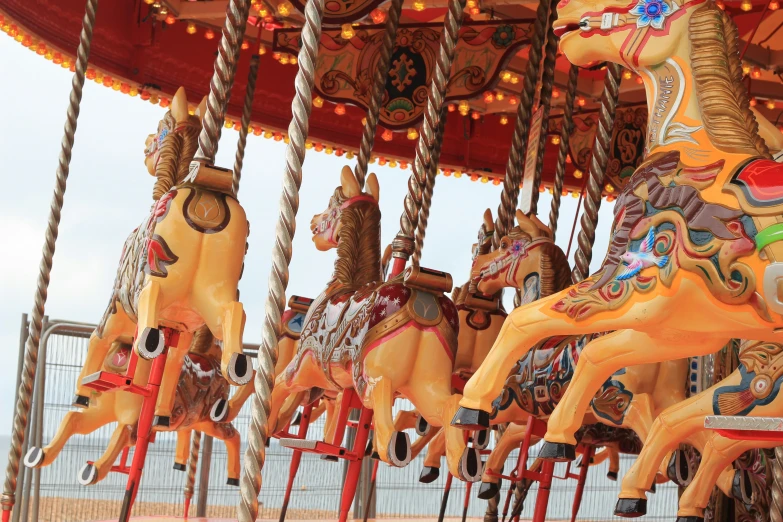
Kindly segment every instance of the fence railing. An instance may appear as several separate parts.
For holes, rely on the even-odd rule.
[[[105,450],[114,426],[106,425],[88,434],[73,437],[52,465],[37,470],[21,469],[17,497],[20,501],[14,511],[13,522],[83,522],[114,519],[120,511],[126,476],[113,473],[95,486],[81,486],[76,475],[86,461],[97,459]],[[41,447],[53,438],[61,420],[69,410],[77,379],[87,351],[88,339],[95,325],[63,321],[45,321],[27,442]],[[421,455],[405,468],[399,469],[380,464],[375,499],[375,518],[436,517],[439,512],[445,479],[445,462],[442,476],[430,485],[417,482],[423,459]],[[173,469],[176,434],[161,432],[150,447],[133,515],[182,515],[186,474]],[[288,519],[336,519],[339,504],[344,464],[321,460],[317,455],[304,454],[287,514]],[[203,439],[191,515],[234,518],[239,495],[237,487],[226,485],[226,452],[221,440],[210,444]],[[274,439],[267,453],[259,518],[277,520],[282,503],[292,450],[280,447]],[[606,463],[590,470],[579,519],[609,520],[620,484],[606,479]],[[548,512],[549,520],[569,520],[576,480],[554,480]],[[671,517],[677,504],[677,488],[667,483],[649,501],[647,519]],[[447,517],[461,517],[466,484],[454,480],[446,513]],[[474,497],[478,488],[473,488],[467,516],[483,517],[487,503]],[[243,437],[250,425],[249,401],[233,423]],[[536,491],[535,485],[530,491],[521,519],[531,518]],[[307,438],[323,438],[324,419],[311,424]],[[620,476],[632,465],[633,457],[624,455],[621,459]],[[27,323],[24,315],[19,354],[24,350]],[[510,470],[516,463],[518,451],[509,456],[505,469]],[[413,409],[409,402],[398,400],[394,408]],[[257,346],[247,344],[245,352],[255,356]],[[562,476],[564,469],[559,464],[555,474]],[[246,447],[243,439],[242,454]]]

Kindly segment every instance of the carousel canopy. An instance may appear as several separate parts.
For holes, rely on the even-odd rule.
[[[468,176],[477,181],[500,183],[504,175],[517,104],[520,99],[536,2],[500,0],[467,0],[468,17],[462,29],[447,94],[449,112],[440,162],[445,175]],[[115,90],[166,107],[178,86],[185,86],[194,107],[206,93],[228,1],[224,0],[116,0],[99,8],[87,77]],[[327,0],[313,111],[310,121],[310,144],[314,150],[351,157],[358,148],[386,14],[383,0]],[[373,154],[378,163],[409,169],[434,63],[447,0],[405,0]],[[253,4],[225,126],[238,128],[249,63],[252,55],[260,54],[260,72],[253,106],[251,132],[270,139],[285,140],[290,115],[303,6],[300,0],[256,0]],[[777,1],[717,1],[733,17],[741,32],[745,77],[757,110],[775,124],[779,123],[783,56],[783,13]],[[42,57],[64,67],[72,67],[84,10],[84,0],[6,0],[0,10],[0,25],[4,32]],[[607,196],[621,186],[641,156],[646,126],[646,100],[640,78],[625,70],[606,186]],[[582,189],[603,83],[603,63],[580,71],[565,189]],[[561,55],[557,60],[543,176],[543,185],[550,185],[554,176],[565,89],[570,63]]]

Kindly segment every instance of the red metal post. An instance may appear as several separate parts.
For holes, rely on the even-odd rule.
[[[438,522],[443,522],[450,492],[453,477],[449,472],[447,475],[441,506],[438,519]]]
[[[361,470],[362,461],[367,443],[372,420],[373,410],[365,408],[361,408],[361,412],[354,442],[352,449],[353,457],[350,461],[342,493],[340,508],[340,513],[339,522],[346,522],[353,503]],[[345,425],[343,422],[342,428],[344,431]],[[348,394],[346,389],[344,396]]]
[[[291,461],[284,499],[279,519],[279,522],[284,522],[291,495],[293,485],[301,462],[302,455],[301,451],[294,450]],[[309,426],[310,418],[314,403],[304,406],[296,438],[302,439],[306,438],[307,433]]]
[[[554,462],[546,460],[542,464],[542,475],[539,481],[537,497],[532,522],[545,522],[548,503],[554,470]]]
[[[469,507],[470,495],[472,488],[473,482],[467,482],[466,487],[463,506],[462,522],[466,522],[467,513]]]
[[[587,445],[583,454],[582,463],[578,479],[572,510],[571,522],[575,522],[581,503],[585,486],[587,473],[594,453],[594,446]]]

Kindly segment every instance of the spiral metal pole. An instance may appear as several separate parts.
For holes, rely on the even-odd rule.
[[[230,0],[227,8],[225,21],[214,67],[214,71],[210,84],[210,90],[207,100],[206,113],[203,117],[203,125],[198,140],[199,146],[193,160],[211,165],[214,163],[225,118],[226,108],[235,73],[250,7],[250,0]]]
[[[200,431],[194,430],[192,434],[191,452],[190,453],[188,462],[186,484],[184,490],[184,496],[186,500],[186,510],[184,515],[187,519],[188,515],[187,509],[194,494],[194,489],[196,473],[197,469],[202,435]]]
[[[86,71],[90,51],[98,0],[87,0],[78,48],[76,53],[75,72],[73,77],[65,126],[56,172],[56,182],[48,219],[33,308],[30,318],[29,335],[26,342],[23,370],[17,396],[3,495],[0,498],[4,513],[2,518],[6,521],[14,505],[21,452],[24,441],[31,403],[32,388],[34,382],[42,327],[50,277],[69,170]]]
[[[595,238],[605,172],[607,166],[621,79],[622,65],[608,63],[607,67],[596,135],[593,144],[585,195],[584,200],[584,211],[581,218],[581,229],[578,235],[578,248],[575,254],[575,265],[572,272],[572,281],[577,284],[589,275],[590,262],[592,258],[592,248]]]
[[[399,23],[403,0],[392,0],[388,11],[378,63],[374,73],[373,89],[369,109],[366,116],[366,123],[364,127],[355,170],[355,174],[360,187],[363,187],[367,173],[371,150],[373,146],[379,119],[380,107],[382,102],[391,61],[392,52],[394,48],[397,30]]]
[[[432,159],[430,153],[434,148],[436,134],[443,108],[447,85],[463,19],[466,0],[449,0],[448,9],[445,17],[436,64],[429,90],[427,104],[419,134],[411,176],[408,182],[408,192],[404,201],[404,211],[400,219],[400,229],[392,244],[395,261],[392,271],[392,277],[402,272],[405,262],[415,250],[414,237],[422,201],[422,189],[426,183],[426,179]]]
[[[497,248],[501,238],[512,228],[519,197],[520,186],[525,158],[529,132],[532,107],[534,101],[536,85],[538,81],[546,28],[549,17],[550,7],[556,6],[556,0],[539,0],[528,57],[521,100],[518,106],[517,116],[506,168],[501,199],[496,218],[493,239],[493,249]]]
[[[554,84],[555,67],[559,40],[553,29],[553,24],[557,19],[556,5],[552,5],[548,23],[543,64],[542,84],[540,98],[542,105],[542,120],[536,160],[534,183],[530,207],[531,214],[536,215],[538,210],[537,206],[539,198],[541,181],[547,138],[548,123]]]
[[[315,69],[321,32],[324,4],[324,0],[308,0],[305,9],[305,21],[301,34],[302,44],[298,56],[299,69],[295,79],[295,94],[292,104],[293,117],[288,130],[290,139],[286,149],[286,165],[275,240],[272,253],[272,267],[269,279],[261,346],[258,353],[258,362],[251,402],[251,421],[240,486],[241,499],[238,508],[238,522],[255,522],[258,512],[258,497],[262,483],[261,473],[265,460],[265,446],[269,434],[268,417],[271,406],[270,400],[275,378],[274,369],[278,356],[278,341],[281,331],[281,317],[286,302],[285,293],[289,277],[289,267],[292,255],[292,244],[295,233],[303,164],[306,152],[305,144],[309,128],[309,119],[312,107],[312,96],[315,79]]]
[[[252,106],[259,66],[260,57],[257,54],[251,57],[242,116],[233,171],[233,191],[236,196],[238,192],[243,164],[247,137],[249,130]]]
[[[770,465],[772,473],[772,480],[769,505],[770,511],[770,522],[783,522],[783,446],[779,446],[774,449],[774,458],[770,459]]]
[[[553,197],[550,210],[549,219],[549,227],[552,231],[553,241],[556,234],[558,223],[559,213],[566,166],[566,159],[568,155],[570,135],[573,131],[573,116],[574,106],[579,70],[578,66],[572,65],[569,71],[569,77],[565,97],[565,102],[561,129],[557,163],[553,189]]]
[[[441,150],[446,118],[445,112],[442,112],[434,146],[431,155],[431,160],[428,171],[426,183],[422,195],[422,205],[419,214],[418,224],[416,229],[414,251],[411,261],[413,267],[418,267],[420,263],[432,199]]]

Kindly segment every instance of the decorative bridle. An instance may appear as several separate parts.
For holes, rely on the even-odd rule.
[[[472,279],[477,283],[480,281],[496,278],[500,272],[506,271],[504,282],[509,286],[516,286],[516,272],[518,271],[521,261],[527,258],[530,252],[546,244],[552,244],[553,242],[551,238],[544,236],[528,239],[515,239],[502,255],[495,259],[490,263],[482,268],[477,276]]]
[[[341,203],[339,206],[330,204],[328,215],[320,221],[318,233],[329,232],[328,240],[332,243],[336,244],[334,237],[336,226],[341,216],[343,210],[351,206],[356,203],[363,202],[370,202],[377,207],[378,203],[372,195],[363,194],[350,198]]]

